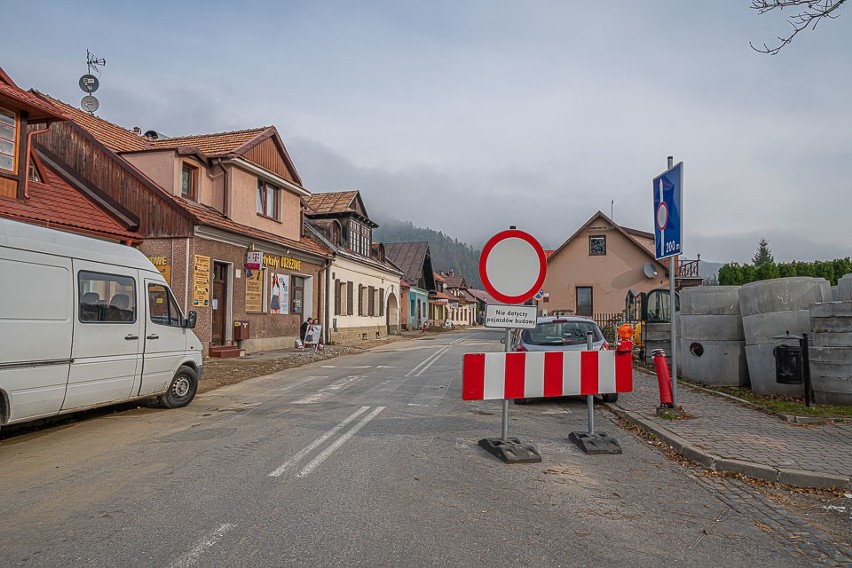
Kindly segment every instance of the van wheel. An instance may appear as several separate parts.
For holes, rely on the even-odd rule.
[[[198,381],[196,372],[189,367],[181,366],[178,370],[171,382],[167,391],[159,397],[160,405],[166,408],[176,408],[186,406],[194,397],[196,393]]]
[[[603,402],[608,403],[613,403],[617,402],[618,398],[618,393],[606,393],[608,394],[603,394],[602,397]]]
[[[516,398],[518,399],[513,399],[513,403],[517,405],[523,405],[528,404],[530,399],[524,398]]]

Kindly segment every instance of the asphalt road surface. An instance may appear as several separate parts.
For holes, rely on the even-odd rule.
[[[672,461],[638,437],[619,428],[601,407],[596,413],[596,427],[614,436],[624,450],[622,455],[586,455],[566,439],[571,431],[587,431],[586,402],[560,399],[510,408],[509,434],[533,443],[543,455],[541,464],[507,465],[477,447],[478,439],[501,435],[500,402],[462,402],[460,392],[462,355],[466,352],[501,350],[498,330],[441,335],[388,345],[360,355],[319,362],[200,395],[187,409],[138,408],[9,437],[0,442],[0,566],[264,567],[269,566],[599,566],[644,567],[669,565],[699,567],[832,565],[829,552],[813,548],[806,533],[788,534],[779,529],[778,511],[745,492],[732,507],[730,485],[704,478]]]

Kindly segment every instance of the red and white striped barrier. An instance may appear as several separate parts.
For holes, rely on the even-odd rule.
[[[484,400],[530,398],[619,393],[632,391],[632,354],[628,352],[604,351],[553,351],[549,352],[472,353],[465,354],[463,361],[463,400]]]

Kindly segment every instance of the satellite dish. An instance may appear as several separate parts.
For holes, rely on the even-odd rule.
[[[643,267],[643,273],[647,278],[652,279],[657,276],[657,270],[651,262],[646,262]]]
[[[98,110],[99,106],[99,102],[97,98],[91,95],[86,95],[81,101],[81,106],[86,112],[93,113]]]

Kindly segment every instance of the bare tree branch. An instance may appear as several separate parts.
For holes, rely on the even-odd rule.
[[[775,55],[783,48],[790,43],[799,32],[809,28],[813,31],[821,20],[828,19],[834,19],[839,16],[838,9],[847,0],[751,0],[751,8],[758,11],[761,15],[774,10],[782,11],[786,8],[799,8],[798,12],[790,15],[787,19],[793,30],[786,36],[778,36],[779,45],[771,48],[764,42],[762,49],[749,42],[752,49],[764,54]]]

